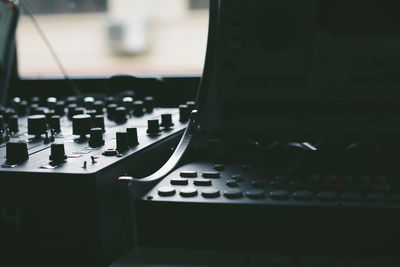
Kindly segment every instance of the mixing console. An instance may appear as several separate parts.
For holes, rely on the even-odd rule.
[[[128,211],[128,201],[118,185],[117,177],[129,171],[133,171],[143,176],[155,169],[170,155],[185,127],[194,104],[191,100],[177,108],[155,108],[153,97],[147,97],[143,100],[134,100],[132,96],[114,97],[85,96],[87,97],[70,97],[61,100],[54,97],[42,99],[35,97],[27,101],[17,97],[13,98],[9,107],[0,107],[0,204],[3,216],[1,221],[3,233],[2,243],[8,247],[27,248],[33,246],[39,250],[50,250],[55,257],[63,249],[71,250],[71,258],[85,256],[87,264],[106,262],[130,246],[132,237],[128,233],[132,231]]]

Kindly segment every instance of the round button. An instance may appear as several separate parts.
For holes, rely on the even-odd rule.
[[[227,186],[232,187],[238,187],[238,184],[236,180],[227,180],[226,183]]]
[[[117,107],[114,112],[114,121],[119,124],[122,124],[126,122],[127,120],[127,111],[125,107]]]
[[[38,136],[45,133],[47,128],[46,123],[46,116],[41,114],[37,114],[39,115],[32,115],[28,117],[28,134]]]
[[[233,199],[241,198],[243,195],[242,191],[238,189],[229,189],[224,191],[224,195],[226,198]]]
[[[205,198],[215,198],[220,196],[220,191],[218,189],[214,188],[210,188],[202,190],[201,195]]]
[[[161,196],[171,196],[175,195],[176,192],[174,188],[169,186],[164,186],[166,187],[162,187],[158,189],[158,195]]]
[[[144,99],[144,106],[146,110],[146,112],[150,113],[153,112],[154,106],[154,98],[151,96],[146,96]]]
[[[161,115],[161,126],[167,129],[172,128],[170,127],[174,126],[174,123],[172,121],[172,114],[168,113],[166,113]]]
[[[105,129],[104,116],[102,115],[97,115],[94,117],[94,121],[93,123],[95,128],[101,128],[104,133]]]
[[[148,123],[147,134],[152,135],[156,135],[160,133],[160,130],[159,123],[158,119],[154,119],[152,120],[148,120]]]
[[[137,128],[127,128],[127,132],[128,144],[130,146],[135,146],[139,144],[138,139]]]
[[[56,133],[62,132],[61,131],[60,120],[60,116],[56,115],[54,115],[50,118],[49,123],[50,129],[51,129]]]
[[[261,199],[265,197],[265,192],[263,190],[259,189],[252,189],[254,190],[250,190],[246,191],[246,196],[251,199]]]
[[[186,105],[180,105],[179,107],[179,111],[180,119],[178,119],[182,122],[187,122],[189,120],[190,116],[190,112],[191,112],[188,106]]]
[[[90,133],[89,146],[94,148],[95,147],[99,147],[103,145],[104,145],[105,142],[103,138],[103,132],[101,128],[92,128],[91,130],[90,128]]]
[[[271,191],[269,194],[271,198],[277,200],[281,200],[289,198],[289,192],[285,190],[273,190],[275,191]]]
[[[117,151],[121,153],[127,150],[128,150],[128,139],[127,132],[117,132],[116,135],[116,147]]]
[[[144,105],[143,101],[137,100],[138,101],[134,101],[133,104],[132,109],[133,107],[133,113],[135,116],[139,116],[143,115],[143,111]]]
[[[6,145],[6,162],[9,164],[18,164],[28,159],[29,157],[28,152],[27,143],[23,142],[8,142]]]
[[[67,156],[65,153],[65,149],[64,144],[60,143],[53,143],[51,146],[51,153],[49,157],[50,160],[57,163],[60,162],[64,161],[67,157]]]
[[[16,115],[14,115],[9,118],[8,119],[8,127],[11,133],[17,133],[19,130],[18,120],[18,116]]]
[[[313,194],[309,191],[303,190],[299,191],[297,191],[293,193],[293,197],[297,200],[309,200],[313,198]]]
[[[197,195],[198,193],[197,189],[192,187],[187,187],[180,190],[180,195],[183,197],[193,197]]]
[[[73,134],[75,135],[79,135],[82,137],[83,137],[88,134],[89,134],[91,127],[91,118],[89,115],[83,114],[79,114],[81,115],[74,115],[72,119],[73,127]]]

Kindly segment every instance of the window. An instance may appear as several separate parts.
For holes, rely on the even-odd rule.
[[[201,73],[204,62],[208,29],[208,1],[199,0],[68,0],[25,0],[62,62],[69,75],[74,76],[107,76],[118,73],[129,73],[133,74],[154,73],[168,74],[183,73]],[[17,35],[19,74],[24,77],[57,76],[62,75],[50,53],[34,26],[28,15],[24,14],[20,18]]]

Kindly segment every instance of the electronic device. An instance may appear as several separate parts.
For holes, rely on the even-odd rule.
[[[64,263],[73,264],[78,261],[86,266],[98,266],[108,263],[132,246],[131,224],[129,216],[128,199],[118,184],[118,177],[133,169],[139,176],[148,174],[169,157],[172,148],[176,145],[189,118],[193,102],[183,105],[178,108],[160,108],[155,106],[154,98],[150,96],[140,100],[131,94],[127,95],[105,97],[100,95],[62,98],[51,97],[43,98],[34,97],[27,100],[17,97],[13,98],[8,108],[0,107],[0,202],[2,218],[0,226],[2,250],[13,254],[18,261],[18,255],[22,253],[31,260],[60,259],[68,251],[68,258]]]
[[[175,152],[162,168],[146,178],[138,179],[131,175],[119,177],[121,181],[128,181],[131,194],[135,236],[138,246],[213,248],[300,253],[305,252],[348,255],[356,254],[398,257],[396,243],[400,235],[400,192],[396,154],[399,149],[398,136],[398,56],[400,51],[397,47],[400,37],[394,1],[256,1],[221,1],[211,1],[211,12],[209,38],[205,68],[195,110],[184,135]],[[379,21],[370,20],[374,15]]]

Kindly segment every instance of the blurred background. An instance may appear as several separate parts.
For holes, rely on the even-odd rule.
[[[56,0],[24,0],[35,15],[38,22],[50,41],[70,76],[106,76],[123,73],[136,74],[198,74],[202,72],[205,57],[208,28],[208,18],[209,0]],[[18,26],[17,37],[19,74],[24,77],[43,77],[62,76],[55,62],[28,16],[23,14]]]

